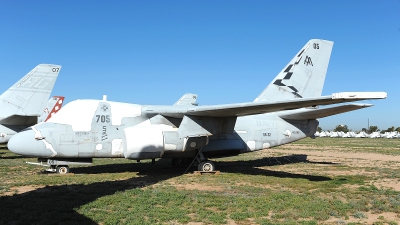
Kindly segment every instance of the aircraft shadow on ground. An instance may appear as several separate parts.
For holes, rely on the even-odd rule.
[[[0,159],[15,159],[22,158],[26,158],[26,156],[0,156]],[[6,154],[4,153],[0,153],[1,154]]]
[[[259,167],[267,167],[290,164],[303,163],[309,163],[316,164],[320,162],[313,162],[307,161],[307,155],[287,155],[289,156],[271,157],[252,160],[244,161],[223,161],[215,162],[216,168],[222,172],[227,173],[239,173],[247,175],[261,175],[278,177],[283,178],[297,178],[306,179],[312,181],[323,181],[332,180],[331,178],[322,176],[308,175],[297,173],[292,173],[280,171],[275,171],[266,169],[262,169]],[[190,172],[197,170],[197,164],[190,165],[191,160],[186,164],[177,167],[171,168],[171,164],[170,159],[160,159],[154,166],[149,163],[139,163],[117,164],[102,165],[85,167],[73,168],[71,171],[76,174],[87,174],[110,173],[133,172],[138,172],[138,168],[146,167],[151,168],[155,166],[166,173],[184,174],[185,171]],[[323,164],[332,164],[328,162],[321,162]]]
[[[4,196],[0,197],[0,224],[33,224],[37,223],[48,224],[98,224],[89,218],[76,212],[76,209],[101,197],[128,190],[149,186],[174,177],[181,176],[189,165],[174,168],[170,168],[167,160],[161,159],[154,166],[149,163],[135,163],[103,165],[73,168],[71,171],[76,174],[92,174],[107,173],[138,172],[139,177],[123,180],[100,182],[89,184],[79,184],[55,186],[48,186],[24,193],[12,196]],[[286,178],[298,178],[307,179],[311,181],[318,181],[331,180],[330,178],[321,176],[306,175],[261,169],[257,167],[281,165],[293,163],[306,162],[306,157],[296,155],[252,160],[246,161],[224,161],[216,163],[218,169],[223,172],[228,173],[241,173],[247,175],[259,175],[272,176]],[[187,171],[191,172],[197,169],[193,166]]]
[[[4,196],[0,197],[0,203],[2,210],[0,210],[0,224],[72,224],[98,224],[87,217],[76,212],[76,209],[97,199],[104,196],[111,195],[117,192],[145,187],[170,178],[181,175],[181,173],[168,172],[156,167],[148,171],[144,171],[136,166],[133,166],[133,170],[139,171],[141,176],[125,180],[98,182],[90,184],[79,184],[55,186],[48,186],[24,193],[12,196]]]
[[[270,167],[274,166],[291,164],[302,163],[310,163],[307,159],[307,155],[287,155],[289,156],[273,157],[263,158],[254,160],[246,161],[224,162],[218,162],[218,170],[225,172],[236,173],[240,173],[250,175],[259,175],[272,176],[282,178],[295,178],[306,179],[310,181],[325,181],[332,180],[331,178],[323,176],[309,175],[298,173],[291,173],[287,172],[270,170],[259,167]],[[298,171],[301,172],[301,170]]]

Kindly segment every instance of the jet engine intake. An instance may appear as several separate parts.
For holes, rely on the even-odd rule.
[[[124,157],[130,159],[150,159],[159,158],[163,155],[164,151],[163,131],[163,127],[156,125],[150,126],[137,126],[129,127],[124,129],[125,139],[123,142],[124,150]]]
[[[136,126],[125,128],[124,131],[125,138],[123,141],[124,157],[130,159],[150,159],[161,158],[165,151],[182,152],[189,151],[193,151],[201,148],[208,144],[208,136],[180,137],[176,129],[169,126],[161,125],[152,125],[150,126]]]

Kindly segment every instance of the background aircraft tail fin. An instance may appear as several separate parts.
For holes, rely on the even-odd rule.
[[[47,103],[46,107],[41,115],[38,119],[38,123],[41,122],[45,122],[49,119],[56,113],[61,109],[65,97],[61,96],[53,96],[52,99],[51,97]]]
[[[39,116],[44,108],[52,90],[61,68],[62,67],[58,65],[44,64],[40,64],[32,70],[12,86],[0,96],[1,117],[6,117],[10,115],[31,116]]]
[[[254,101],[255,102],[269,102],[285,100],[296,98],[313,97],[321,96],[330,57],[333,45],[333,42],[319,39],[312,39],[306,44],[282,70]]]
[[[196,104],[197,98],[197,94],[187,93],[183,95],[174,105],[179,106],[193,106],[193,105],[197,106],[197,102]]]

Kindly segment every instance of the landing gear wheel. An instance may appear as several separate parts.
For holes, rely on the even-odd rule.
[[[198,166],[198,171],[209,172],[215,171],[215,166],[213,162],[211,161],[205,161],[201,162]]]
[[[64,165],[66,166],[57,166],[56,171],[56,173],[61,174],[65,174],[69,173],[70,170],[68,166]]]

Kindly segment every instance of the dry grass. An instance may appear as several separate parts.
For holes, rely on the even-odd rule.
[[[139,163],[123,159],[96,159],[93,166],[74,167],[71,171],[75,174],[69,176],[49,175],[41,172],[43,168],[25,164],[25,161],[34,161],[35,159],[22,158],[11,153],[4,147],[0,149],[0,207],[0,224],[72,224],[259,224],[396,224],[400,219],[400,140],[372,139],[320,139],[315,140],[307,139],[277,148],[216,160],[217,167],[222,173],[218,175],[203,175],[183,174],[187,167],[169,168],[169,160],[158,160],[155,166],[148,161]]]

